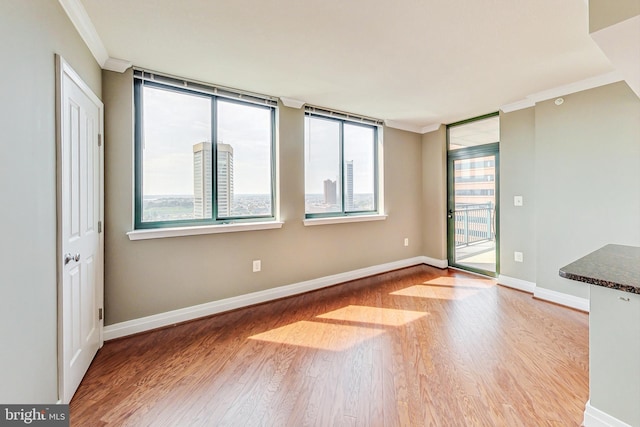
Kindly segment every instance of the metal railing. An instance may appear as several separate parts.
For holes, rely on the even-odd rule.
[[[468,246],[468,245],[485,241],[489,241],[493,239],[493,216],[494,210],[491,202],[482,204],[457,205],[454,212],[455,218],[455,230],[454,234],[456,247]]]

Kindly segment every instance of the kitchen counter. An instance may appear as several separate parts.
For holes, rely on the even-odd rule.
[[[590,288],[589,334],[589,365],[590,399],[586,405],[583,425],[587,427],[608,425],[615,426],[640,426],[640,324],[640,247],[609,244],[560,269],[559,276],[588,284]]]
[[[559,274],[562,277],[590,284],[637,294],[640,294],[640,247],[609,244],[591,253],[560,269]]]

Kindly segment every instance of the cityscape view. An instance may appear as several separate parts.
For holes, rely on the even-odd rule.
[[[323,194],[305,194],[305,201],[306,213],[323,213],[342,212],[342,198],[339,190],[341,186],[337,180],[325,179],[323,182]],[[357,211],[368,211],[375,209],[374,197],[374,193],[354,193],[354,162],[350,160],[345,162],[345,186],[344,211],[348,212]]]
[[[195,212],[193,195],[145,195],[143,198],[143,221],[147,222],[156,221],[162,221],[185,220],[196,219]],[[271,196],[267,194],[235,194],[233,200],[232,209],[229,217],[271,215]]]
[[[143,222],[149,222],[202,219],[209,219],[213,218],[212,153],[212,142],[204,141],[193,145],[193,194],[173,195],[143,195]],[[235,194],[234,187],[233,146],[220,142],[217,146],[217,186],[218,218],[227,218],[272,215],[271,194]],[[342,211],[342,199],[337,180],[325,179],[324,184],[324,192],[316,194],[305,194],[306,213],[329,213]],[[345,184],[344,211],[366,211],[375,209],[374,193],[354,193],[353,178],[354,168],[353,161],[346,161],[345,166]]]
[[[211,219],[213,215],[213,197],[212,142],[204,141],[193,145],[193,194],[185,195],[143,195],[143,221],[148,222],[199,219]],[[271,215],[271,194],[234,194],[234,187],[233,147],[220,141],[217,145],[217,186],[218,218]]]

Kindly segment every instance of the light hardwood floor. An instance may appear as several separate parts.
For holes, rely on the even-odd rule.
[[[533,299],[532,295],[496,285],[494,281],[453,271],[417,266],[128,338],[108,342],[100,350],[70,405],[72,426],[510,426],[579,426],[588,396],[588,314]]]

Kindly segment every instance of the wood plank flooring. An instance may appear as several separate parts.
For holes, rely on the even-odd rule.
[[[561,426],[580,426],[588,395],[588,315],[531,298],[531,295],[497,285],[493,281],[451,270],[441,270],[426,266],[417,266],[301,295],[106,343],[98,354],[70,404],[70,417],[72,426]]]

